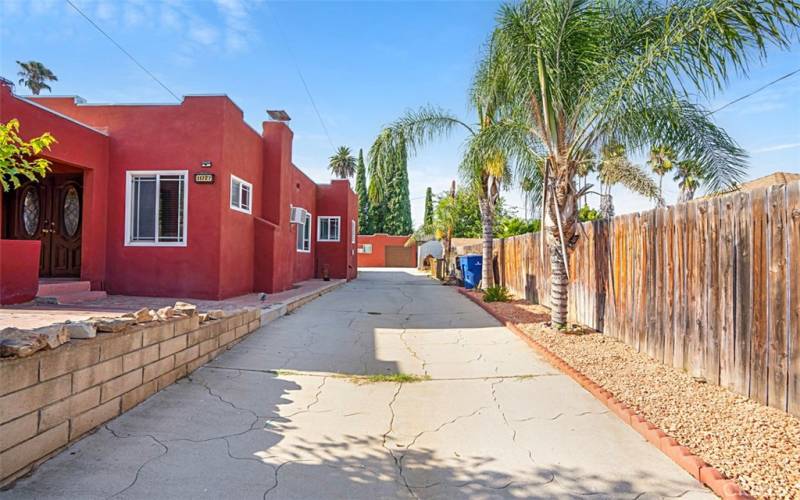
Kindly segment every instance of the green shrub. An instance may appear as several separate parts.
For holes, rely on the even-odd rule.
[[[484,293],[483,300],[486,302],[509,302],[512,298],[510,293],[506,287],[498,285],[496,285],[486,289]]]
[[[584,222],[598,220],[602,218],[600,212],[596,210],[591,208],[587,205],[585,205],[579,209],[578,216],[580,222]]]

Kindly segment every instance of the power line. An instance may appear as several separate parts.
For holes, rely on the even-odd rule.
[[[181,99],[153,74],[146,68],[131,54],[126,50],[107,33],[90,18],[70,0],[65,0],[69,5],[93,26],[102,34],[107,38],[120,50],[129,58],[141,69],[165,90],[175,98],[179,103]]]
[[[269,5],[269,1],[264,3],[274,24],[282,39],[282,41],[291,61],[295,68],[305,90],[313,109],[317,116],[323,130],[329,142],[332,149],[335,149],[334,143],[322,117],[305,79],[288,42],[288,39],[284,31],[278,22],[276,17]]]
[[[800,73],[800,68],[797,69],[774,80],[751,92],[738,98],[733,100],[722,106],[710,112],[709,114],[713,114],[732,105],[750,97],[765,89],[770,86],[794,75],[795,74]]]

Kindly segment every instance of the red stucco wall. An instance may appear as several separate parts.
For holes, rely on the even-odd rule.
[[[358,235],[358,246],[360,247],[364,244],[372,244],[373,248],[371,254],[361,253],[357,254],[358,267],[385,267],[385,246],[404,246],[405,242],[408,240],[409,236],[393,236],[381,233],[372,235]],[[416,245],[414,245],[414,253],[416,256]]]
[[[311,213],[311,235],[310,252],[298,251],[296,241],[299,225],[293,224],[291,228],[292,236],[292,244],[295,251],[293,267],[293,281],[296,282],[310,279],[315,276],[316,238],[317,186],[310,178],[297,168],[293,166],[292,187],[291,186],[292,195],[291,202],[293,206],[303,208]]]
[[[254,291],[255,239],[255,220],[263,211],[262,192],[264,188],[262,142],[261,136],[244,122],[242,112],[231,101],[225,100],[222,145],[223,159],[219,165],[214,165],[211,170],[216,170],[219,191],[220,233],[219,245],[220,249],[219,274],[220,278],[220,297],[227,297],[240,295]],[[235,176],[253,185],[251,215],[230,208],[231,176]],[[202,168],[197,171],[209,169]]]
[[[219,209],[221,202],[220,182],[225,176],[221,168],[223,164],[223,138],[225,106],[229,101],[226,97],[186,97],[181,105],[78,105],[58,99],[37,98],[38,101],[86,124],[105,128],[113,139],[110,157],[108,192],[108,264],[106,276],[106,291],[116,294],[187,297],[214,299],[222,297],[220,269],[221,213]],[[187,245],[183,247],[124,246],[126,171],[189,170],[188,182]],[[215,166],[208,170],[216,174],[216,185],[194,184],[190,174],[200,170],[201,162],[209,160]]]
[[[331,278],[344,279],[354,279],[357,275],[355,248],[353,242],[352,221],[354,221],[357,229],[358,220],[357,199],[347,180],[333,180],[330,184],[318,186],[317,212],[314,225],[317,230],[319,216],[341,216],[341,229],[339,242],[317,242],[317,275],[321,277],[323,269],[328,268]],[[317,235],[315,231],[315,240]]]
[[[84,264],[81,268],[81,279],[91,281],[93,289],[102,289],[107,267],[106,245],[109,149],[109,137],[103,133],[70,120],[32,102],[13,95],[9,86],[0,83],[0,121],[5,123],[15,117],[20,123],[20,135],[24,140],[49,132],[58,140],[44,156],[53,161],[67,166],[80,168],[84,174],[84,184],[82,204],[82,240],[81,253]],[[2,221],[2,190],[0,190],[0,221]]]
[[[357,274],[355,246],[351,241],[351,220],[357,224],[357,198],[345,179],[320,187],[292,164],[292,132],[285,123],[264,122],[261,134],[246,125],[241,111],[227,96],[187,96],[180,105],[86,105],[64,97],[35,97],[36,102],[86,125],[81,125],[21,100],[6,90],[3,103],[13,100],[56,119],[50,129],[45,117],[26,120],[42,126],[30,130],[51,130],[64,145],[54,150],[54,159],[84,168],[85,212],[84,244],[82,270],[110,293],[219,299],[251,292],[278,292],[288,289],[296,282],[319,276],[323,264],[328,266],[331,277],[353,279]],[[125,211],[126,171],[187,170],[187,242],[185,247],[125,246]],[[300,206],[312,213],[311,253],[296,251],[297,226],[289,223],[290,205]],[[252,213],[243,213],[230,208],[231,174],[252,184]],[[342,222],[342,240],[336,244],[316,242],[318,215],[340,215]],[[85,134],[95,134],[98,144],[62,130],[63,126],[76,127]],[[214,173],[215,184],[194,184],[194,173]],[[2,115],[16,116],[22,112],[4,105]],[[103,128],[107,136],[86,127]],[[209,160],[213,164],[209,169],[200,165]]]
[[[255,250],[256,268],[259,286],[257,290],[272,293],[288,289],[293,283],[293,234],[289,218],[290,202],[292,194],[292,175],[291,148],[293,133],[284,123],[274,122],[264,122],[262,134],[263,138],[264,178],[262,189],[263,219],[268,222]]]

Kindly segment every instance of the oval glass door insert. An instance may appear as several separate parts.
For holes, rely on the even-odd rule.
[[[35,188],[29,188],[26,192],[23,199],[23,211],[22,209],[23,226],[28,236],[34,236],[39,226],[40,208],[40,202],[38,192]]]
[[[76,187],[70,187],[68,190],[64,200],[63,214],[65,234],[69,237],[73,237],[77,232],[80,219],[80,201]]]

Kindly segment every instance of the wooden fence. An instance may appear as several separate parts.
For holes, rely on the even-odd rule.
[[[766,404],[800,416],[800,181],[785,185],[742,192],[580,225],[578,245],[570,258],[569,321],[587,325],[623,341],[655,359]],[[549,305],[549,257],[540,255],[540,232],[495,241],[496,262],[500,282],[517,295],[537,304]],[[479,245],[468,250],[481,252]]]

